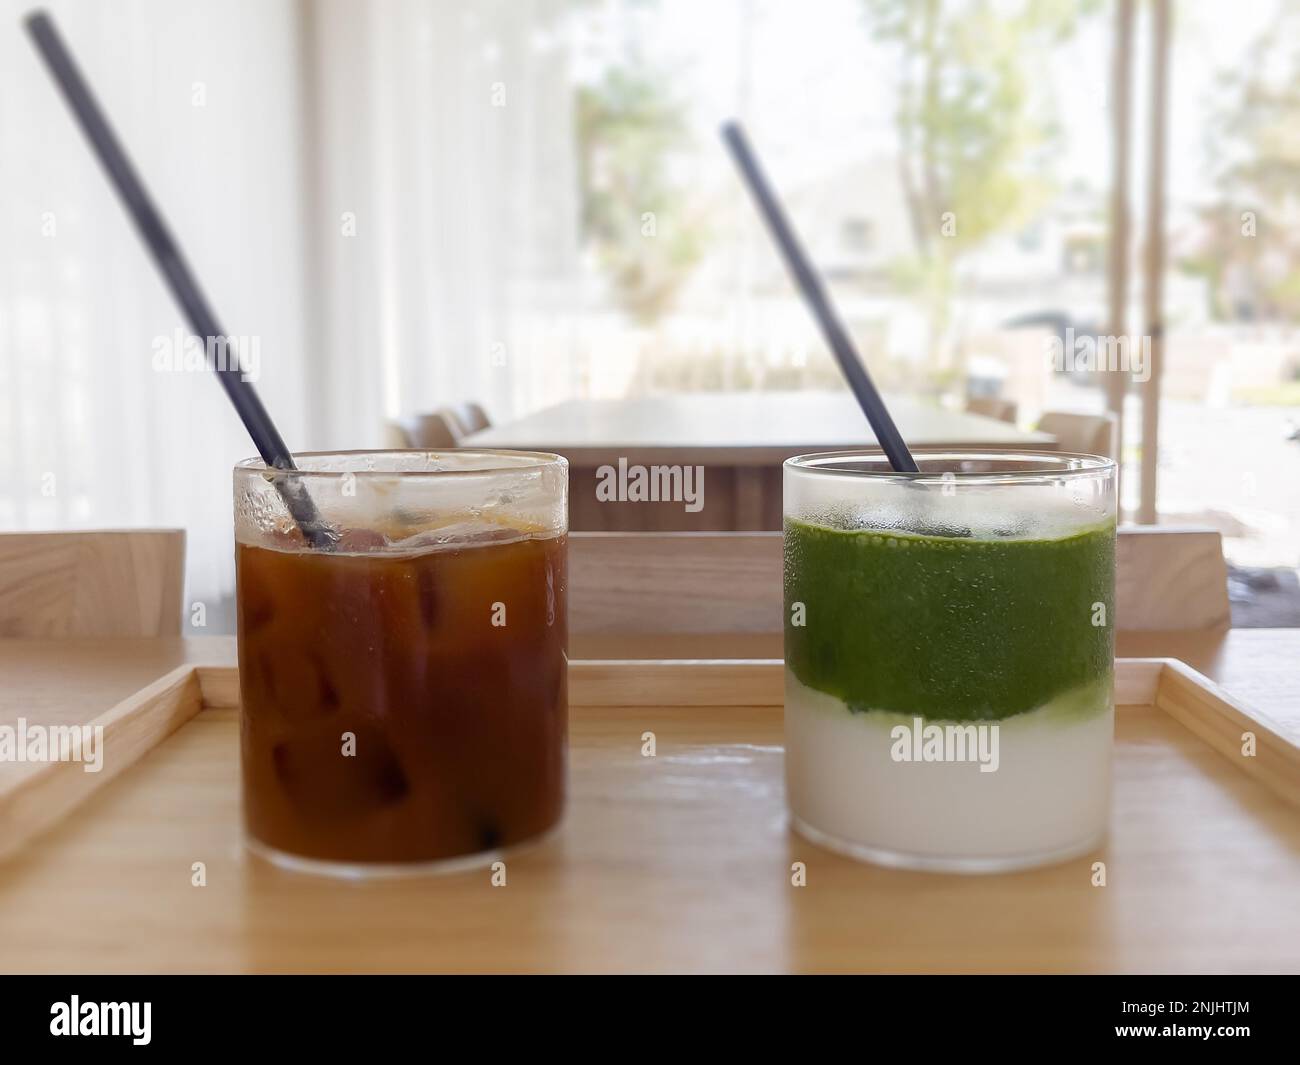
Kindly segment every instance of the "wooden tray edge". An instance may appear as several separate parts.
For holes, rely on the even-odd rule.
[[[0,794],[0,861],[59,820],[103,784],[119,775],[202,709],[235,709],[239,698],[238,667],[180,665],[89,722],[103,727],[104,763],[100,773],[87,773],[80,762],[52,762],[33,766]],[[1269,720],[1179,660],[1151,658],[1116,660],[1115,695],[1117,706],[1153,706],[1166,713],[1283,800],[1300,807],[1300,748]],[[784,663],[778,659],[729,660],[574,660],[569,663],[569,706],[775,707],[784,703]],[[1246,732],[1254,736],[1254,756],[1243,754]]]
[[[780,706],[784,704],[784,667],[782,659],[603,659],[599,660],[572,660],[569,664],[569,702],[571,706]],[[1155,705],[1162,671],[1172,660],[1155,658],[1116,659],[1115,696],[1117,705]],[[237,708],[239,704],[238,670],[233,666],[197,666],[205,708]]]
[[[1169,715],[1243,771],[1293,806],[1300,807],[1300,748],[1270,719],[1181,661],[1164,659],[1154,700],[1156,706]]]
[[[653,660],[613,659],[569,661],[569,706],[778,706],[784,703],[783,662],[778,659]],[[239,684],[236,666],[197,666],[204,708],[236,708],[239,704]]]
[[[202,690],[193,665],[182,665],[168,672],[87,723],[93,727],[102,727],[102,767],[96,772],[87,772],[83,762],[57,761],[30,765],[12,784],[0,792],[0,861],[21,848],[27,841],[51,827],[103,785],[120,775],[203,708]]]
[[[1153,706],[1163,711],[1286,802],[1300,807],[1300,747],[1269,719],[1181,661],[1165,658],[1118,658],[1115,663],[1115,702],[1117,706]],[[784,704],[784,665],[781,659],[691,660],[574,660],[569,663],[569,706],[676,707],[772,707]],[[234,666],[197,668],[205,706],[235,708],[238,704],[238,675]],[[1254,755],[1245,754],[1248,732],[1253,737]]]

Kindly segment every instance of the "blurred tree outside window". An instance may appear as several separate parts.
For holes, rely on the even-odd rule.
[[[674,155],[691,146],[683,105],[674,98],[665,77],[642,63],[627,67],[610,67],[596,83],[578,87],[576,104],[583,243],[598,263],[619,306],[639,325],[655,321],[671,307],[675,297],[701,256],[708,234],[701,218],[681,213],[690,201],[680,183],[673,180],[671,165]]]
[[[1049,98],[1034,89],[1045,82],[1047,59],[1099,5],[1091,0],[1031,0],[1002,4],[937,0],[864,0],[872,36],[889,45],[896,93],[897,164],[916,252],[894,264],[898,287],[921,304],[927,325],[925,365],[941,379],[954,367],[953,304],[963,265],[994,236],[1023,230],[1036,220],[1057,190],[1060,130]]]

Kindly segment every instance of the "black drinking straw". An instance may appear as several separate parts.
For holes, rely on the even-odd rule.
[[[918,467],[840,321],[817,275],[798,241],[739,124],[733,121],[722,126],[722,135],[795,279],[840,367],[893,469],[898,472],[919,472]]]
[[[178,303],[182,308],[194,333],[205,340],[205,349],[226,337],[180,250],[49,16],[41,10],[26,16],[25,26]],[[296,471],[294,459],[237,360],[226,360],[226,364],[212,366],[265,463],[278,470]],[[334,533],[322,522],[319,512],[299,477],[276,478],[275,483],[293,517],[313,546],[326,549],[334,545]]]

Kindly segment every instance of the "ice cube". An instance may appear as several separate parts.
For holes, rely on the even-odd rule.
[[[338,709],[341,702],[338,687],[322,659],[317,654],[290,647],[272,654],[265,653],[258,656],[257,661],[260,682],[270,700],[283,717],[289,721],[308,721],[328,716]]]
[[[367,553],[381,550],[386,547],[387,541],[384,535],[377,531],[369,529],[346,529],[340,532],[337,547],[338,551],[344,553]]]
[[[401,764],[382,731],[372,726],[359,726],[297,734],[276,744],[271,754],[277,778],[293,805],[305,816],[314,820],[363,816],[403,801],[410,792],[410,784]],[[345,732],[351,732],[354,740],[347,742]]]

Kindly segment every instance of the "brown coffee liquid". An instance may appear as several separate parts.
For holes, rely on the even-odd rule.
[[[390,555],[283,551],[237,544],[238,617],[244,810],[251,837],[279,851],[309,858],[347,862],[421,862],[507,847],[538,835],[559,821],[563,807],[566,751],[566,539],[562,536]]]

